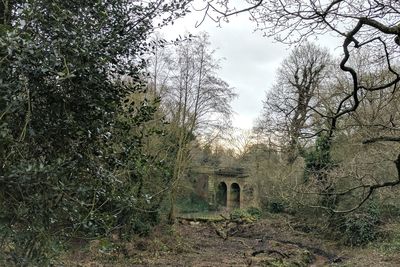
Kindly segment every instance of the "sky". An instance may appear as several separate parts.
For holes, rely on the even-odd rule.
[[[188,32],[195,34],[204,31],[209,33],[210,37],[211,47],[216,49],[215,56],[216,59],[223,59],[221,62],[221,68],[218,73],[221,78],[234,88],[238,96],[232,103],[232,107],[234,111],[233,120],[233,126],[237,128],[246,129],[251,129],[254,125],[255,120],[261,114],[262,108],[262,101],[265,99],[266,91],[271,88],[275,80],[276,72],[284,59],[289,55],[290,51],[293,47],[276,42],[271,38],[263,37],[261,32],[254,32],[255,24],[248,19],[248,15],[244,13],[230,18],[228,23],[223,22],[220,26],[209,19],[204,21],[198,28],[195,27],[197,22],[201,21],[203,13],[194,11],[185,17],[175,21],[174,25],[168,26],[161,31],[168,38],[174,39],[179,35],[183,36]],[[333,52],[338,50],[338,42],[329,36],[324,36],[318,44],[330,48]],[[201,7],[201,3],[195,4],[197,8]]]

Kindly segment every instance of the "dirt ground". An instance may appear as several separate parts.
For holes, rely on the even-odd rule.
[[[199,267],[214,266],[222,267],[229,266],[300,266],[400,266],[400,256],[398,252],[388,253],[382,253],[378,249],[366,248],[351,248],[339,245],[337,241],[324,238],[304,230],[300,223],[284,217],[278,218],[267,218],[254,222],[234,222],[230,221],[214,222],[201,222],[181,219],[176,225],[160,227],[149,237],[137,237],[134,242],[122,243],[106,252],[98,253],[101,242],[93,242],[86,252],[75,252],[74,260],[64,265],[100,267],[111,266],[195,266]]]

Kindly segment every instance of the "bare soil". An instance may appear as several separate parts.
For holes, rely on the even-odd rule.
[[[108,251],[99,253],[100,242],[92,242],[85,252],[75,251],[72,259],[64,262],[66,266],[175,266],[220,267],[231,266],[315,266],[400,266],[400,256],[398,252],[384,253],[372,248],[351,248],[341,245],[332,238],[323,237],[302,228],[300,223],[289,217],[279,217],[262,219],[256,222],[234,222],[230,221],[214,222],[201,222],[190,220],[181,220],[173,226],[158,227],[150,237],[137,237],[134,242],[123,242]]]

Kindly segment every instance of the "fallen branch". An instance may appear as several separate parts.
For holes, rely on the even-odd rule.
[[[366,144],[382,141],[387,142],[400,142],[400,137],[383,136],[379,136],[381,137],[377,137],[365,140],[361,143]]]
[[[192,218],[182,217],[178,217],[176,218],[180,221],[197,222],[209,223],[210,222],[220,222],[228,219],[211,218],[194,217]]]
[[[289,254],[288,256],[286,253],[273,249],[264,249],[266,250],[262,249],[264,250],[259,250],[255,251],[250,255],[255,256],[259,254],[266,253],[270,255],[271,254],[275,253],[279,255],[284,258],[289,258]]]
[[[225,240],[227,240],[228,236],[228,233],[224,231],[223,230],[218,228],[218,226],[213,223],[211,223],[211,225],[214,229],[218,236],[219,236]]]

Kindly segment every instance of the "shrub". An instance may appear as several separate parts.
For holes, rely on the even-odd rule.
[[[380,215],[378,206],[372,201],[365,210],[366,211],[348,215],[345,217],[343,219],[342,229],[344,234],[344,240],[347,245],[354,246],[361,246],[366,244],[376,239],[378,236],[377,226],[379,222]]]
[[[276,202],[271,202],[269,205],[269,212],[274,213],[280,213],[284,212],[285,208],[285,205],[283,203],[275,201]]]
[[[345,239],[346,244],[353,246],[359,246],[364,245],[377,238],[375,224],[373,218],[367,214],[355,214],[345,219],[345,232],[344,232],[346,240]]]
[[[247,217],[252,216],[245,211],[241,209],[235,209],[230,212],[230,218],[233,220],[239,220],[245,217]]]
[[[249,213],[249,214],[257,219],[260,219],[262,215],[262,211],[259,208],[255,207],[250,207],[246,209],[246,212]]]
[[[204,212],[209,210],[209,206],[208,202],[199,196],[192,192],[188,198],[183,198],[178,201],[177,202],[178,210],[182,213],[183,213]]]
[[[50,266],[64,244],[72,238],[92,239],[104,237],[116,229],[123,233],[146,232],[149,225],[157,222],[152,214],[158,213],[160,203],[167,192],[164,188],[170,184],[172,164],[149,144],[155,139],[165,140],[163,133],[164,122],[155,115],[159,103],[158,99],[129,100],[135,93],[142,94],[146,87],[143,82],[146,62],[144,55],[148,53],[150,48],[148,38],[153,31],[153,18],[164,17],[162,24],[172,20],[183,11],[181,4],[167,3],[160,8],[158,1],[150,1],[145,4],[138,2],[127,5],[125,0],[94,1],[31,0],[28,5],[26,1],[7,1],[7,9],[0,8],[0,16],[9,13],[0,24],[0,85],[0,260],[4,256],[18,266]],[[126,30],[133,18],[141,19]]]
[[[258,220],[261,213],[258,213],[254,211],[256,210],[252,208],[250,212],[249,211],[249,209],[245,210],[241,209],[234,209],[230,214],[230,219],[234,221],[255,222],[254,221]],[[252,212],[255,214],[253,214],[249,213]]]

